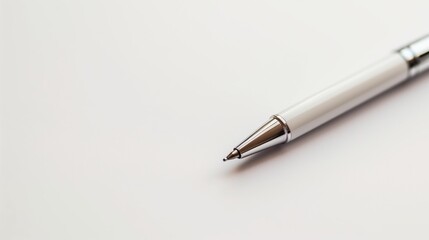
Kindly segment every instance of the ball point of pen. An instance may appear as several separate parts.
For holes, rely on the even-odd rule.
[[[226,161],[238,158],[240,157],[240,153],[235,149],[233,151],[226,156],[223,160],[224,161]]]

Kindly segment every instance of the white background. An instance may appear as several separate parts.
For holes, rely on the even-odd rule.
[[[273,114],[378,60],[396,48],[429,32],[429,1],[362,0],[353,2],[336,0],[318,1],[270,1],[127,0],[119,1],[73,0],[1,0],[0,62],[0,239],[349,239],[429,239],[429,175],[428,128],[429,74],[399,87],[286,146],[246,160],[222,162],[222,158],[251,131]]]

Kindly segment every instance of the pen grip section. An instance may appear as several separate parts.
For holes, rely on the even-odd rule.
[[[366,69],[324,90],[285,110],[278,114],[285,120],[291,132],[291,137],[288,141],[292,140],[304,134],[321,125],[342,114],[407,79],[408,73],[408,65],[399,53],[395,53]]]

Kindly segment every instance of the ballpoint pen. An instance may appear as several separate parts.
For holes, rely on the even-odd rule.
[[[235,148],[223,159],[224,161],[246,157],[255,153],[276,145],[289,142],[297,138],[340,115],[404,81],[414,77],[429,68],[429,34],[399,49],[377,63],[366,69],[300,102],[273,116],[264,124]]]

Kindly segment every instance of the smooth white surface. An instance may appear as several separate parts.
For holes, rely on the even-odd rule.
[[[382,93],[404,81],[409,75],[408,64],[400,54],[396,53],[392,53],[387,57],[367,67],[347,78],[292,106],[278,114],[287,122],[291,137],[288,141],[295,139],[336,117],[365,102],[381,93]]]
[[[391,91],[283,148],[243,161],[221,162],[225,154],[272,114],[332,84],[383,57],[390,51],[429,32],[428,1],[236,1],[137,1],[53,0],[49,1],[1,0],[0,109],[0,239],[342,239],[425,239],[429,237],[429,182],[428,123],[429,79],[426,75]]]

